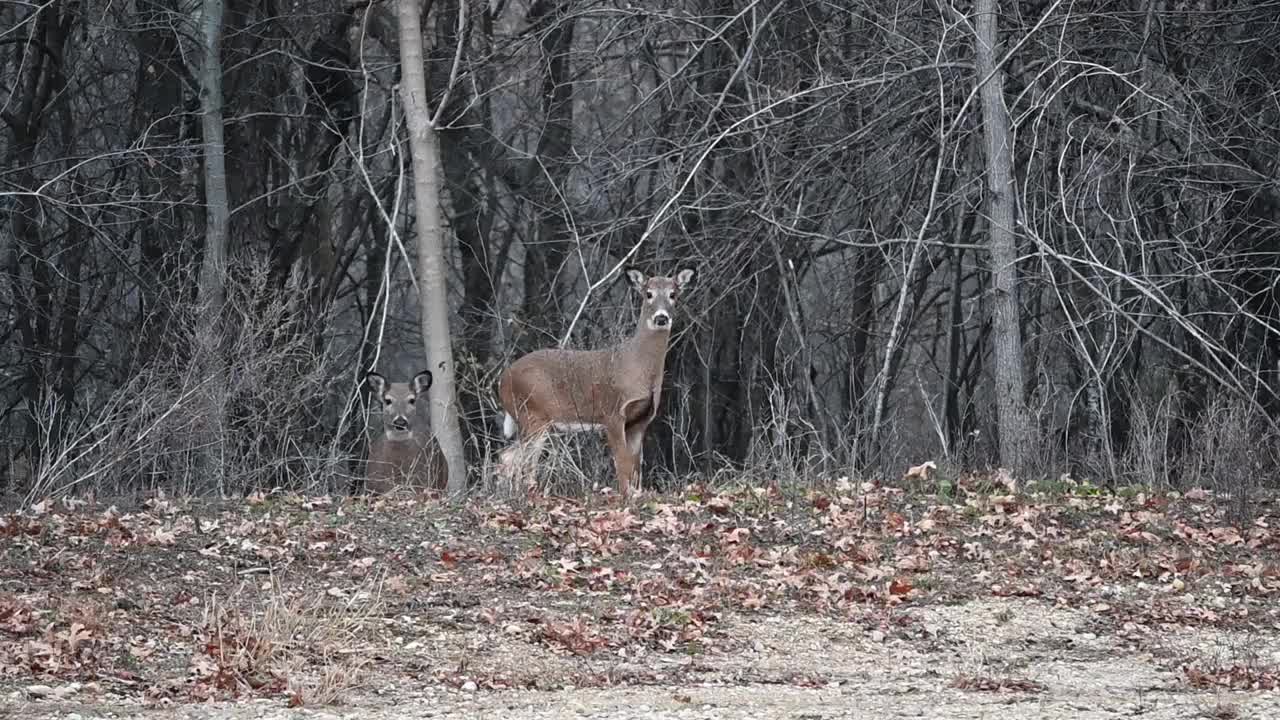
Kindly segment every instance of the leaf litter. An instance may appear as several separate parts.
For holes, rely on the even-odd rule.
[[[239,502],[199,503],[156,497],[126,510],[91,502],[45,503],[0,517],[0,709],[26,717],[165,717],[291,717],[298,712],[364,718],[477,716],[491,711],[506,717],[860,717],[1103,717],[1280,716],[1280,552],[1273,504],[1262,503],[1249,526],[1228,524],[1223,502],[1204,491],[1156,494],[1036,493],[998,482],[994,492],[940,498],[872,484],[842,484],[801,494],[760,487],[691,488],[676,496],[647,496],[625,508],[607,500],[530,497],[509,503],[480,499],[458,508],[428,498],[374,499],[258,495]]]

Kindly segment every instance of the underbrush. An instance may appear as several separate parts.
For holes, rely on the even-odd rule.
[[[364,640],[370,624],[378,621],[383,607],[377,583],[369,583],[344,596],[316,591],[309,594],[287,591],[278,583],[270,580],[261,584],[246,583],[226,598],[212,592],[204,606],[204,619],[195,636],[199,651],[192,657],[193,695],[198,698],[233,698],[261,693],[287,695],[290,706],[338,705],[351,692],[364,686],[366,673],[379,651]]]
[[[328,318],[314,317],[302,298],[270,290],[264,269],[228,287],[226,328],[220,352],[227,362],[211,374],[188,350],[196,346],[199,307],[179,308],[170,313],[174,323],[164,331],[168,352],[136,359],[118,384],[97,389],[87,382],[76,407],[67,407],[55,393],[46,394],[44,404],[31,410],[40,433],[34,462],[25,463],[30,475],[11,479],[23,487],[24,505],[50,497],[97,495],[108,497],[145,496],[159,489],[173,495],[234,495],[275,488],[321,492],[347,489],[354,445],[364,421],[356,412],[356,387],[350,372],[343,372],[333,344],[319,339],[318,330]]]

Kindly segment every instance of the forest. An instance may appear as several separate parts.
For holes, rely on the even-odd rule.
[[[759,482],[815,483],[851,476],[897,480],[909,467],[932,461],[940,478],[1004,467],[1021,479],[1073,477],[1103,486],[1208,487],[1244,498],[1280,471],[1280,9],[1275,0],[1024,0],[424,0],[43,0],[0,3],[0,494],[29,499],[79,493],[245,493],[276,488],[347,492],[357,481],[378,416],[362,378],[373,369],[396,381],[431,368],[431,422],[443,446],[479,489],[503,441],[496,378],[520,354],[542,347],[600,348],[633,332],[638,304],[621,271],[632,266],[655,276],[695,267],[696,279],[680,299],[667,359],[662,406],[644,445],[644,486],[670,489],[727,472]],[[611,484],[599,440],[574,440],[590,483]]]

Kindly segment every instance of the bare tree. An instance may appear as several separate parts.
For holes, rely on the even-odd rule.
[[[535,153],[537,161],[528,164],[526,186],[536,207],[537,231],[533,242],[526,243],[523,309],[532,332],[525,332],[516,340],[522,351],[532,350],[563,334],[566,318],[559,305],[565,286],[562,268],[569,257],[573,234],[565,195],[573,162],[573,138],[575,93],[572,75],[571,51],[578,16],[576,3],[550,0],[536,0],[529,7],[528,20],[540,37],[540,65],[546,68],[542,84],[541,108],[543,119]]]
[[[430,390],[432,427],[449,466],[448,494],[452,497],[459,498],[466,491],[466,465],[458,418],[456,385],[449,320],[444,233],[440,208],[440,157],[437,125],[448,98],[440,101],[434,117],[429,109],[426,84],[420,3],[415,0],[400,0],[397,4],[402,78],[400,86],[412,157],[416,216],[420,320],[427,358],[436,379]],[[465,11],[459,8],[459,25],[465,22]]]
[[[336,487],[364,451],[353,371],[417,371],[425,345],[441,391],[456,384],[457,421],[450,419],[453,390],[434,408],[442,444],[456,422],[473,462],[500,440],[493,418],[496,374],[515,349],[573,328],[564,343],[592,347],[631,316],[624,297],[594,280],[624,259],[657,273],[680,257],[700,269],[675,333],[664,406],[644,444],[658,488],[691,472],[770,466],[761,476],[827,478],[842,466],[855,475],[895,475],[909,465],[936,458],[951,472],[1003,462],[1111,482],[1192,483],[1269,476],[1265,450],[1280,418],[1280,195],[1275,186],[1280,28],[1264,0],[1190,9],[1144,0],[1130,8],[1100,1],[987,2],[963,15],[927,3],[686,0],[677,14],[659,1],[422,2],[402,49],[395,3],[0,3],[0,469],[17,491],[79,486],[237,491],[291,483],[293,488]],[[75,459],[77,442],[100,445],[99,472]],[[422,253],[404,247],[405,227],[417,225]],[[180,408],[156,405],[156,395],[181,399]]]
[[[986,166],[988,222],[989,268],[993,281],[993,292],[989,307],[992,324],[995,362],[994,374],[999,438],[999,458],[1002,465],[1017,471],[1029,470],[1036,457],[1037,429],[1033,427],[1025,401],[1025,380],[1017,265],[1018,254],[1015,227],[1015,201],[1012,166],[1012,138],[1009,113],[1004,100],[1005,69],[996,62],[999,10],[997,0],[978,0],[975,6],[975,38],[976,76],[981,100]]]
[[[220,379],[225,371],[225,360],[222,356],[222,320],[226,296],[228,226],[230,213],[225,162],[221,46],[224,6],[223,0],[202,0],[197,19],[202,52],[196,74],[199,79],[205,191],[205,245],[199,279],[198,297],[201,305],[195,340],[199,377],[206,384],[208,405],[204,412],[201,432],[197,439],[202,445],[200,474],[222,489],[224,465],[220,450],[226,405],[225,383]]]

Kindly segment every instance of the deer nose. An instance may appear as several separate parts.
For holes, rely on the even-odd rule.
[[[398,430],[407,430],[409,427],[409,422],[406,416],[396,416],[392,421],[392,426]]]
[[[661,328],[667,327],[670,323],[670,318],[668,314],[664,312],[659,312],[654,315],[653,321],[655,326]]]

